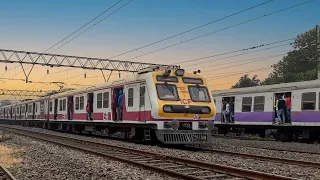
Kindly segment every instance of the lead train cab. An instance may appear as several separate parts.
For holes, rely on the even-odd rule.
[[[207,87],[207,83],[205,79],[195,73],[186,73],[181,69],[180,69],[173,72],[169,70],[165,71],[157,71],[152,73],[152,78],[153,84],[149,83],[148,88],[152,89],[149,93],[150,99],[152,106],[152,117],[155,119],[161,119],[163,123],[159,124],[159,122],[156,134],[158,139],[170,144],[171,143],[178,144],[179,142],[192,144],[192,142],[199,143],[199,141],[207,141],[210,132],[209,131],[213,126],[213,121],[216,111],[212,96]]]

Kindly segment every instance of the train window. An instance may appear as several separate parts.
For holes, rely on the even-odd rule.
[[[129,88],[128,91],[128,107],[133,107],[133,99],[134,93],[133,88]]]
[[[32,105],[29,105],[28,109],[28,113],[32,113]]]
[[[109,108],[109,92],[105,92],[104,94],[103,92],[103,108]]]
[[[62,100],[59,100],[59,110],[62,111],[63,109],[63,104]]]
[[[18,106],[17,109],[17,113],[20,114],[20,110]]]
[[[52,101],[50,101],[49,104],[49,109],[51,113],[52,111]]]
[[[257,111],[264,111],[265,97],[263,96],[255,96],[254,99],[254,109],[255,113]]]
[[[78,110],[79,110],[79,97],[76,97],[76,98],[75,102],[76,100],[75,105],[75,109]],[[51,110],[50,109],[50,111],[51,111]]]
[[[66,111],[66,99],[63,99],[63,111]]]
[[[133,88],[129,88],[128,91],[128,106],[131,107],[133,106]]]
[[[169,76],[157,75],[156,77],[157,81],[166,82],[173,82],[178,83],[178,78],[174,76]]]
[[[242,112],[251,112],[252,101],[252,97],[243,97],[242,100]]]
[[[183,82],[189,84],[203,84],[203,80],[200,78],[190,78],[182,77]]]
[[[189,86],[188,89],[189,87],[189,92],[191,96],[191,100],[195,102],[211,102],[210,95],[209,97],[208,89],[206,87],[202,86]]]
[[[141,86],[140,89],[140,107],[145,105],[145,86]]]
[[[102,107],[102,93],[98,93],[97,96],[97,109],[101,109]]]
[[[302,100],[301,98],[302,103],[301,110],[315,110],[316,100],[316,93],[314,92],[309,92],[307,93],[303,93],[302,96]]]
[[[38,107],[36,103],[35,105],[35,111],[37,114],[38,111]]]
[[[178,92],[177,91],[177,87],[175,85],[169,84],[156,84],[157,91],[158,97],[160,100],[164,100],[177,101],[179,100]]]
[[[81,96],[80,99],[80,110],[83,110],[84,108],[84,96]]]

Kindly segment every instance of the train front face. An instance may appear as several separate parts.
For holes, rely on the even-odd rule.
[[[171,70],[156,72],[153,73],[153,79],[155,87],[155,94],[153,97],[157,98],[155,103],[157,104],[152,111],[152,116],[156,119],[161,120],[161,123],[157,123],[158,127],[156,134],[159,140],[167,144],[199,144],[207,142],[210,135],[210,131],[213,127],[213,121],[216,111],[213,101],[213,99],[207,85],[206,79],[194,73],[186,73],[183,69],[175,70],[176,71]]]

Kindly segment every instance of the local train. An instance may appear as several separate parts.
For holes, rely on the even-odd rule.
[[[217,113],[214,120],[214,123],[220,133],[225,134],[231,131],[241,132],[243,130],[248,133],[259,134],[264,138],[266,130],[273,129],[272,131],[276,131],[275,136],[278,140],[289,141],[296,140],[301,138],[309,142],[319,140],[320,134],[320,80],[313,80],[311,81],[277,84],[235,89],[216,91],[212,91],[212,93],[217,110]],[[280,97],[285,94],[292,98],[291,99],[292,108],[291,109],[291,122],[279,125],[275,124],[277,116],[275,105],[277,96]],[[223,101],[227,101],[233,105],[234,113],[231,122],[226,122],[222,113]]]
[[[197,144],[207,142],[210,135],[210,129],[213,128],[213,120],[215,116],[215,106],[210,92],[207,87],[206,79],[200,76],[198,70],[191,73],[186,73],[183,69],[171,68],[165,69],[159,66],[142,69],[130,79],[121,80],[94,86],[83,89],[68,91],[6,106],[0,108],[0,118],[2,123],[29,126],[34,126],[67,132],[82,132],[95,133],[107,135],[119,134],[123,138],[130,138],[145,141],[155,141],[167,144]],[[122,119],[118,119],[115,105],[120,91],[123,91],[123,98]],[[88,118],[86,107],[88,103],[91,109],[92,118]]]

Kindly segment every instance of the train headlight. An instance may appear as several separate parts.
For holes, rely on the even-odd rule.
[[[210,114],[211,111],[209,107],[202,107],[201,109],[201,113],[204,114]]]
[[[171,121],[171,125],[172,129],[177,130],[178,129],[180,125],[178,120],[175,119]]]
[[[163,111],[167,113],[172,112],[173,109],[172,106],[166,105],[163,107]]]
[[[214,128],[214,121],[210,120],[206,123],[206,125],[209,130],[213,130]]]
[[[178,69],[175,71],[175,75],[178,76],[183,76],[185,71],[184,69]]]

